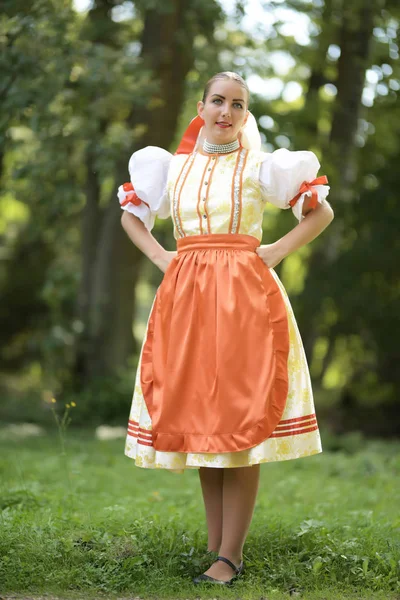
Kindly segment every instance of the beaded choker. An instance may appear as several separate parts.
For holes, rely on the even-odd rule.
[[[213,154],[224,153],[228,153],[237,150],[240,146],[239,140],[237,139],[230,143],[226,144],[217,144],[209,143],[205,138],[203,145],[203,150],[207,153]]]

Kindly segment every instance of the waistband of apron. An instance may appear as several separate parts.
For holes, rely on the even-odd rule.
[[[260,242],[256,237],[245,234],[235,234],[224,233],[220,234],[190,235],[177,239],[177,250],[178,254],[185,251],[189,251],[205,249],[228,249],[245,250],[255,252],[256,248],[260,246]]]

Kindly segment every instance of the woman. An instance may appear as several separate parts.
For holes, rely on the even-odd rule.
[[[259,133],[253,116],[248,112],[249,90],[241,76],[226,71],[212,76],[197,107],[198,115],[190,124],[174,157],[160,148],[149,147],[134,153],[129,163],[131,182],[119,188],[123,227],[134,244],[165,273],[152,307],[139,363],[127,437],[126,453],[138,466],[183,472],[185,468],[198,468],[205,507],[208,532],[208,550],[220,554],[206,572],[193,581],[230,585],[243,571],[242,551],[255,506],[261,463],[310,455],[321,451],[308,369],[300,336],[285,290],[273,270],[281,260],[318,236],[332,220],[334,213],[325,199],[329,190],[325,176],[315,179],[320,165],[314,153],[279,150],[271,154],[261,153]],[[300,223],[275,243],[261,245],[263,212],[266,202],[292,209]],[[171,213],[178,252],[164,250],[150,233],[156,216],[166,219]]]

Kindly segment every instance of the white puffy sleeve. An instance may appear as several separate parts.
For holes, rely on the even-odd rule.
[[[127,211],[138,217],[150,232],[153,228],[156,216],[163,219],[170,217],[170,204],[167,189],[167,177],[172,154],[161,148],[152,146],[148,146],[132,154],[128,167],[131,181],[118,187],[118,198],[122,209]]]
[[[303,206],[306,198],[311,197],[308,208],[313,209],[326,198],[329,192],[329,186],[324,184],[328,182],[325,176],[316,178],[320,165],[315,153],[308,151],[290,151],[286,149],[279,149],[269,154],[263,153],[259,176],[261,191],[264,200],[282,209],[292,208],[294,214],[299,221],[303,218]]]

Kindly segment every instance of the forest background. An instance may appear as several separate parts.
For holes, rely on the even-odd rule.
[[[51,399],[75,403],[74,425],[126,424],[140,346],[152,300],[163,274],[132,245],[121,227],[116,189],[128,179],[127,163],[132,152],[146,145],[157,145],[174,152],[209,76],[220,70],[235,70],[247,80],[252,91],[251,110],[258,121],[265,151],[309,149],[317,153],[331,186],[330,199],[336,219],[318,240],[287,258],[277,269],[290,296],[307,352],[320,420],[334,433],[359,430],[363,435],[393,437],[400,433],[399,304],[400,215],[398,210],[400,138],[400,77],[398,35],[400,5],[394,0],[299,0],[218,2],[214,0],[95,0],[83,7],[68,0],[4,0],[0,20],[0,359],[0,420],[47,424],[53,419]],[[263,244],[276,240],[296,224],[291,212],[265,208]],[[168,250],[175,249],[171,220],[157,222],[153,233]]]

